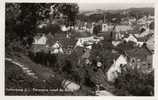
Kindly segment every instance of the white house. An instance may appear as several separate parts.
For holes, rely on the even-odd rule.
[[[135,46],[142,47],[144,43],[145,42],[141,42],[136,39],[131,33],[128,38],[124,38],[125,41],[128,42],[130,41],[135,43],[137,45]]]
[[[106,24],[102,24],[102,32],[104,32],[108,31],[108,25]]]
[[[51,49],[52,47],[51,54],[56,54],[60,53],[63,54],[64,53],[62,47],[58,41],[53,45],[52,45]]]
[[[47,39],[47,38],[44,33],[41,37],[36,36],[35,38],[34,36],[34,40],[33,44],[44,45],[46,45]]]
[[[127,64],[127,57],[123,55],[120,55],[116,60],[115,59],[113,63],[107,72],[107,80],[110,82],[114,82],[117,77],[118,77],[118,73],[121,73],[121,64],[123,66]]]
[[[64,32],[68,31],[68,29],[64,24],[62,27],[61,25],[61,30]]]
[[[130,41],[133,42],[137,43],[137,39],[131,34],[130,33],[128,38],[124,38],[125,41],[128,42]]]
[[[97,43],[105,38],[101,37],[96,37],[92,36],[90,37],[79,38],[77,42],[76,43],[75,47],[79,46],[80,47],[84,47],[86,43],[87,47],[88,46],[92,45],[93,43]],[[91,48],[90,46],[89,48]]]
[[[140,34],[136,34],[134,35],[138,38],[141,38],[146,36],[150,34],[150,32],[149,28],[144,27],[145,31]]]
[[[116,47],[121,43],[123,42],[121,41],[112,41],[112,45]]]
[[[147,44],[147,48],[151,51],[154,52],[154,42],[155,44],[154,40],[154,36],[153,36],[149,38],[146,43]]]
[[[128,24],[131,25],[132,25],[132,23],[136,22],[136,18],[129,18],[128,20]]]
[[[92,22],[90,30],[90,33],[93,34],[93,30],[95,26],[96,23]]]

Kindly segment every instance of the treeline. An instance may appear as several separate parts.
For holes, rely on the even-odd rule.
[[[84,12],[79,14],[78,19],[82,21],[95,22],[105,19],[106,22],[108,23],[112,23],[116,22],[116,23],[120,22],[120,19],[123,18],[127,17],[132,18],[136,18],[137,20],[143,17],[144,15],[147,16],[149,15],[154,16],[154,8],[128,8],[130,9],[120,10],[111,10],[99,12],[95,11],[97,12]],[[114,19],[117,19],[117,21],[112,20]],[[92,14],[87,14],[90,13]]]

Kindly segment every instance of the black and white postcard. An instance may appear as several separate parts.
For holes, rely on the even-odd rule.
[[[32,2],[8,0],[1,4],[4,11],[3,12],[4,16],[0,16],[3,20],[4,24],[3,28],[4,36],[0,38],[4,38],[4,51],[5,53],[3,58],[4,70],[2,70],[3,74],[4,83],[4,96],[80,96],[93,96],[97,97],[102,96],[112,96],[116,98],[120,96],[127,97],[140,97],[145,96],[152,97],[156,96],[156,89],[155,91],[156,83],[156,70],[155,72],[156,64],[156,31],[156,3],[144,1],[146,2],[133,2],[118,2],[126,0],[121,0],[114,2],[102,2],[101,0],[93,2],[89,1],[79,2],[80,1],[66,2],[54,2],[50,0],[48,2],[32,0]],[[3,45],[2,41],[0,45]]]

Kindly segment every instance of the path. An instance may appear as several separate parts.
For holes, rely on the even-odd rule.
[[[49,68],[44,67],[39,64],[36,64],[31,61],[28,57],[23,56],[24,59],[20,58],[18,58],[18,57],[13,60],[14,59],[9,58],[5,58],[5,60],[10,62],[18,66],[23,69],[24,73],[27,73],[29,75],[30,73],[30,75],[34,73],[37,79],[38,76],[38,79],[44,80],[48,80],[50,77],[54,77],[55,75],[54,76],[55,73]]]

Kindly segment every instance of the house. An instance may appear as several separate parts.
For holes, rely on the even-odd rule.
[[[136,18],[130,18],[128,21],[129,24],[132,25],[132,23],[136,22]]]
[[[121,73],[121,67],[127,64],[127,57],[123,55],[120,55],[117,59],[113,61],[113,63],[109,69],[106,74],[107,74],[107,80],[110,82],[114,82],[117,77],[118,77],[118,73]]]
[[[64,53],[62,47],[62,46],[59,42],[58,40],[54,45],[51,46],[51,50],[52,48],[51,53],[52,54],[56,54],[60,53],[63,54]]]
[[[102,26],[102,32],[104,32],[108,31],[108,25],[103,23]]]
[[[154,20],[154,16],[149,15],[148,18],[148,20]]]
[[[47,40],[47,36],[46,38],[45,34],[42,34],[42,36],[36,36],[35,35],[33,44],[44,45],[46,45]]]
[[[112,41],[112,45],[116,47],[121,43],[123,42],[121,41]]]
[[[146,46],[153,54],[154,52],[154,35],[153,35],[147,40],[146,45]]]
[[[61,25],[61,30],[64,32],[68,31],[68,29],[64,24],[62,27]]]
[[[87,24],[89,23],[85,22],[83,26],[83,30],[87,30]]]
[[[138,38],[142,38],[150,34],[152,34],[149,29],[150,28],[148,28],[144,26],[142,27],[141,27],[140,31],[141,29],[141,33],[140,34],[136,34],[134,35]]]
[[[113,32],[113,36],[112,36],[114,40],[118,40],[122,39],[123,35],[122,36],[121,32],[126,32],[133,29],[132,28],[131,26],[123,25],[116,25],[118,26],[113,26],[112,30]]]
[[[46,47],[47,38],[44,33],[42,36],[38,36],[40,35],[34,37],[34,42],[32,44],[32,48],[33,52],[38,52],[43,51]]]
[[[132,42],[137,43],[137,39],[131,34],[130,33],[128,38],[124,38],[125,41],[127,42],[131,41]]]
[[[77,42],[76,41],[75,49],[77,46],[82,47],[89,46],[95,43],[97,43],[102,40],[104,40],[104,38],[102,37],[97,37],[91,36],[89,37],[79,38]]]
[[[125,41],[128,42],[130,41],[135,43],[137,45],[135,46],[142,47],[145,43],[146,42],[138,41],[137,39],[134,35],[130,34],[128,38],[124,38]]]
[[[42,34],[44,35],[40,36],[39,35],[34,37],[34,41],[32,47],[34,53],[39,52],[43,51],[43,52],[47,53],[51,52],[53,54],[64,53],[61,45],[58,41],[54,41],[54,39],[52,35],[51,34],[51,33],[46,34],[48,35]]]
[[[90,33],[93,34],[93,30],[95,26],[96,23],[92,22],[91,25],[90,29]]]

